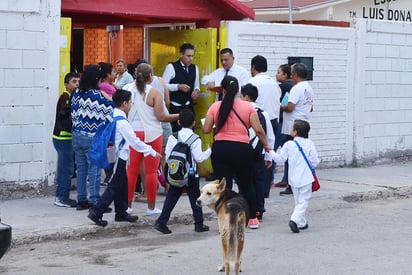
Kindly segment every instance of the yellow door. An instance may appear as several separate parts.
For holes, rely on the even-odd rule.
[[[161,76],[167,64],[177,61],[180,55],[179,50],[180,45],[184,43],[192,43],[195,47],[195,55],[193,63],[199,67],[200,80],[205,75],[210,73],[216,69],[217,43],[217,29],[211,28],[206,29],[178,30],[160,30],[152,29],[150,32],[150,62],[154,67],[155,75]],[[204,118],[209,107],[215,100],[216,93],[207,90],[201,84],[201,95],[196,101],[194,106],[196,114],[196,125],[194,131],[201,136],[203,148],[204,150],[213,143],[213,134],[204,135],[201,130],[201,124],[200,119]],[[201,176],[205,176],[212,172],[212,168],[210,159],[198,165],[198,171]]]

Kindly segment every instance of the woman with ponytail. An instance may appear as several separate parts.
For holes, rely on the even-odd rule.
[[[234,174],[237,178],[239,193],[247,200],[250,211],[249,228],[259,228],[259,223],[256,217],[257,207],[255,189],[252,178],[253,168],[253,150],[249,142],[249,133],[248,128],[252,127],[267,152],[272,150],[266,139],[265,133],[260,123],[256,110],[249,102],[243,101],[237,97],[239,89],[238,80],[232,76],[226,76],[222,81],[221,85],[223,89],[223,100],[213,103],[208,110],[204,124],[202,129],[205,134],[210,133],[215,125],[215,133],[211,159],[214,172],[219,179],[225,178],[231,178]]]
[[[143,63],[136,67],[136,76],[135,85],[131,85],[132,98],[133,106],[129,113],[128,118],[137,137],[138,137],[153,148],[156,152],[161,152],[163,140],[161,122],[169,122],[178,120],[178,114],[168,115],[164,110],[164,101],[160,91],[149,84],[153,81],[153,69],[151,65]],[[146,214],[149,215],[157,215],[161,213],[161,210],[155,207],[157,190],[157,173],[160,160],[149,155],[145,157],[140,153],[131,148],[130,155],[130,162],[127,170],[128,182],[128,203],[129,207],[128,212],[131,213],[131,207],[137,180],[139,176],[142,159],[144,163],[146,179],[146,192],[148,208]]]

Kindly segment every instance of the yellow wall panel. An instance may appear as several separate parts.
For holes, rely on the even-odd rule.
[[[60,20],[60,54],[59,77],[59,95],[65,90],[64,83],[64,78],[66,74],[70,72],[70,60],[71,38],[71,18],[66,18],[62,17]]]
[[[195,55],[193,63],[199,67],[200,81],[203,75],[208,74],[216,69],[217,37],[217,29],[209,28],[207,29],[179,30],[151,30],[150,35],[150,62],[154,67],[155,75],[162,75],[165,67],[169,63],[175,62],[180,57],[179,48],[182,43],[190,43],[194,45],[195,49]],[[207,90],[201,84],[201,94],[195,103],[196,121],[195,132],[201,136],[204,149],[213,144],[213,134],[204,135],[201,131],[201,124],[200,119],[204,117],[209,107],[215,100],[216,93]],[[199,165],[199,174],[203,176],[207,175],[212,172],[212,168],[210,159]]]

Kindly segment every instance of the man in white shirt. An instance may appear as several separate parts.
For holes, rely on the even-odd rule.
[[[288,99],[288,105],[286,106],[281,105],[280,109],[283,113],[283,122],[282,126],[281,133],[286,135],[284,143],[294,138],[291,135],[291,131],[293,127],[294,122],[298,119],[302,120],[309,121],[309,115],[313,110],[313,102],[314,94],[312,89],[308,81],[306,80],[307,76],[307,69],[305,65],[300,63],[294,63],[291,68],[291,81],[295,84],[290,91]],[[289,184],[285,190],[280,192],[280,195],[288,195],[293,194],[292,190]],[[286,172],[288,171],[288,162],[285,162],[285,173],[284,178],[287,178]]]
[[[194,56],[194,45],[187,43],[185,43],[180,46],[180,58],[175,62],[167,65],[163,74],[163,79],[167,84],[168,89],[170,93],[170,99],[169,114],[178,114],[183,109],[188,109],[194,112],[193,101],[200,95],[199,82],[199,68],[194,64],[192,64]],[[177,122],[171,122],[173,132],[179,131],[181,128]]]
[[[280,112],[280,104],[281,90],[279,86],[275,80],[267,73],[267,67],[268,67],[266,58],[260,55],[254,56],[251,61],[251,73],[253,77],[249,82],[257,88],[258,92],[258,96],[256,100],[256,104],[262,108],[268,115],[272,126],[273,131],[275,134],[278,126],[278,120]],[[269,145],[274,146],[274,143]]]
[[[201,79],[201,84],[206,86],[210,90],[215,88],[221,86],[221,82],[225,76],[229,75],[233,76],[237,78],[240,86],[247,84],[251,76],[248,71],[244,68],[235,64],[235,58],[233,55],[233,51],[229,48],[225,48],[220,51],[220,60],[223,68],[219,68],[208,75],[203,76],[202,81]],[[216,95],[216,101],[221,100],[222,94],[221,92]]]

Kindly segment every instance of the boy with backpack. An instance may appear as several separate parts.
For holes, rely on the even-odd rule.
[[[161,155],[150,146],[141,141],[134,133],[132,128],[126,118],[126,116],[132,105],[130,92],[125,90],[117,90],[112,97],[115,107],[113,114],[113,123],[115,123],[115,138],[114,147],[116,154],[116,160],[114,165],[113,174],[110,179],[108,185],[99,202],[93,208],[89,209],[89,213],[88,218],[92,220],[95,224],[103,227],[107,225],[107,221],[103,220],[102,218],[109,205],[114,201],[115,211],[115,221],[122,222],[134,222],[138,220],[138,216],[134,216],[127,214],[127,200],[128,190],[126,166],[130,151],[129,146],[139,152],[143,152],[144,156],[150,155],[160,159]],[[103,147],[105,151],[107,146]]]
[[[154,228],[164,234],[169,234],[173,232],[167,227],[167,223],[174,208],[184,189],[186,188],[195,221],[195,232],[204,232],[209,230],[208,226],[203,224],[203,215],[202,208],[196,205],[196,199],[200,196],[199,183],[199,175],[197,174],[196,163],[202,162],[211,156],[211,150],[209,147],[206,151],[202,151],[200,137],[194,133],[192,129],[195,125],[195,117],[193,112],[187,109],[180,110],[178,124],[183,128],[179,131],[174,133],[168,139],[165,150],[167,162],[165,172],[167,180],[170,185],[161,213],[155,224]]]
[[[257,217],[260,222],[263,218],[263,214],[265,211],[265,200],[268,196],[271,184],[272,170],[265,165],[264,154],[265,153],[263,145],[259,140],[252,128],[249,128],[250,143],[252,146],[254,153],[254,166],[253,179],[255,186],[257,206],[258,213]],[[274,144],[275,138],[271,123],[267,113],[258,106],[255,102],[258,96],[258,88],[251,84],[247,84],[241,87],[241,99],[250,102],[256,109],[262,127],[265,131],[268,144]]]

